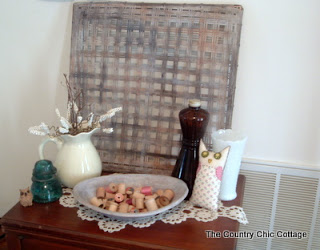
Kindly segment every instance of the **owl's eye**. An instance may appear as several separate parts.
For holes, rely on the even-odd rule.
[[[201,154],[202,157],[205,158],[209,155],[209,152],[207,151],[203,151]]]
[[[215,153],[214,156],[215,159],[219,160],[221,157],[221,153]]]
[[[23,192],[20,192],[20,196],[24,195],[23,194]]]

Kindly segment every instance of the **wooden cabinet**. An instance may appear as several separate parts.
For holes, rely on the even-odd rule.
[[[9,249],[47,249],[59,250],[66,249],[168,249],[172,248],[187,249],[234,249],[236,246],[236,239],[232,238],[207,238],[205,230],[211,230],[223,233],[224,230],[237,231],[240,223],[228,218],[219,218],[211,222],[199,222],[193,219],[189,219],[183,223],[173,225],[164,223],[159,221],[147,228],[136,228],[129,226],[119,232],[109,233],[104,232],[98,228],[96,221],[83,221],[77,215],[77,208],[67,208],[60,205],[58,201],[52,203],[42,204],[36,203],[31,207],[23,207],[18,203],[2,218],[1,222],[3,229],[6,234]],[[240,175],[237,188],[238,196],[234,201],[224,202],[225,206],[229,206],[236,205],[241,206],[244,188],[245,178]]]

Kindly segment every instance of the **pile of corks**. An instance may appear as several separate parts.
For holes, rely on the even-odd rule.
[[[126,183],[110,183],[109,185],[105,186],[98,187],[96,190],[96,196],[90,199],[90,203],[95,206],[114,212],[127,213],[138,213],[143,212],[154,211],[160,208],[168,205],[172,200],[175,194],[172,189],[159,189],[155,192],[153,192],[153,188],[150,186],[136,187],[126,187]]]

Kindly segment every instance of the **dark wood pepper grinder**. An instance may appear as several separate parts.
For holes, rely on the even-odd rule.
[[[192,99],[194,100],[189,100],[189,107],[180,111],[179,114],[179,118],[183,136],[182,143],[182,147],[177,160],[173,171],[172,176],[182,179],[187,185],[189,189],[189,193],[186,199],[189,199],[191,196],[197,170],[199,158],[198,154],[199,152],[199,144],[201,139],[204,135],[206,128],[208,124],[210,115],[207,111],[201,108],[201,104],[200,100]]]

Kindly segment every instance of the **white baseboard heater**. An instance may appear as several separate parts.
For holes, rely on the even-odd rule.
[[[243,238],[238,239],[237,249],[243,249],[247,250],[252,249],[298,249],[320,249],[320,170],[315,168],[291,166],[282,164],[253,161],[249,160],[242,163],[241,169],[240,173],[246,176],[245,192],[243,203],[243,207],[249,221],[248,225],[241,225],[239,231],[254,232],[253,239]],[[300,239],[295,232],[306,232],[307,236]]]

